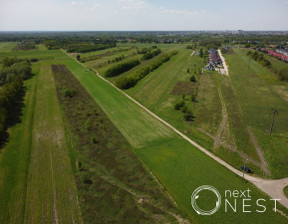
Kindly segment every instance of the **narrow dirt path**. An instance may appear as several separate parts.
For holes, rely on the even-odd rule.
[[[216,134],[214,143],[213,147],[219,147],[217,146],[221,145],[221,136],[223,132],[227,126],[227,121],[228,117],[226,108],[224,100],[220,89],[218,87],[218,92],[222,107],[222,120]],[[234,151],[236,150],[231,150]]]
[[[118,88],[112,83],[101,76],[96,70],[92,69],[96,74],[101,79],[109,84],[135,103],[141,108],[147,112],[152,116],[163,123],[177,134],[204,153],[237,175],[242,176],[242,171],[238,170],[203,147],[185,135],[170,124],[164,120],[159,117],[147,108],[130,96],[123,91]],[[288,209],[288,200],[285,196],[283,191],[284,185],[288,185],[288,177],[283,179],[275,180],[266,180],[261,178],[250,176],[246,174],[244,178],[252,183],[261,190],[273,198],[281,198],[280,203]],[[81,63],[74,59],[76,61],[83,66]],[[227,71],[228,73],[228,68]]]
[[[254,145],[257,152],[259,158],[261,162],[262,169],[265,174],[265,175],[270,176],[271,176],[271,174],[268,168],[268,165],[263,154],[263,152],[259,146],[257,141],[251,128],[252,127],[247,127],[250,137]]]
[[[172,216],[177,220],[179,224],[188,224],[191,222],[190,221],[171,211],[158,202],[154,200],[153,199],[153,198],[148,195],[141,192],[139,192],[127,186],[110,175],[106,172],[103,172],[100,166],[95,168],[97,168],[97,171],[100,178],[109,183],[112,185],[116,186],[132,195],[133,196],[138,200],[136,201],[143,199],[141,198],[145,198],[144,203],[146,203],[152,206],[161,210],[161,211],[166,213]]]
[[[195,53],[195,52],[194,50],[191,54],[192,57]]]

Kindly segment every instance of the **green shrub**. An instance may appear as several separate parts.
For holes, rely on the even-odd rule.
[[[185,106],[185,102],[183,101],[180,102],[175,104],[174,108],[176,109],[174,110],[179,110],[183,107]]]
[[[85,129],[87,130],[91,130],[91,123],[90,119],[87,119],[85,123]]]
[[[92,138],[91,136],[91,143],[96,144],[98,143],[97,139],[94,135]]]
[[[75,94],[76,93],[75,90],[73,90],[65,88],[64,90],[63,88],[63,94],[66,99],[68,97],[72,98]]]
[[[194,75],[190,78],[191,83],[192,82],[196,82],[197,81]]]
[[[193,111],[186,111],[186,113],[184,115],[184,119],[187,121],[194,121],[194,117],[195,118],[192,112]]]

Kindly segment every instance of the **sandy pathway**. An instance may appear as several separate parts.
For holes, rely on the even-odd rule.
[[[228,66],[226,64],[225,58],[223,57],[221,52],[218,48],[218,53],[222,61],[225,73],[224,74],[228,76],[229,74],[228,70]]]

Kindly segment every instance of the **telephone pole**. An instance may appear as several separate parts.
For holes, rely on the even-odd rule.
[[[273,111],[273,117],[270,129],[270,131],[269,135],[271,136],[274,124],[275,115],[279,113],[278,112],[276,109],[272,109]]]
[[[251,58],[249,59],[248,72],[250,69]]]

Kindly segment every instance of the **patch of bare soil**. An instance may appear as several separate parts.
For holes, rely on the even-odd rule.
[[[170,94],[175,95],[185,94],[186,95],[192,95],[195,91],[197,87],[197,84],[196,83],[188,82],[177,82],[173,88]]]

